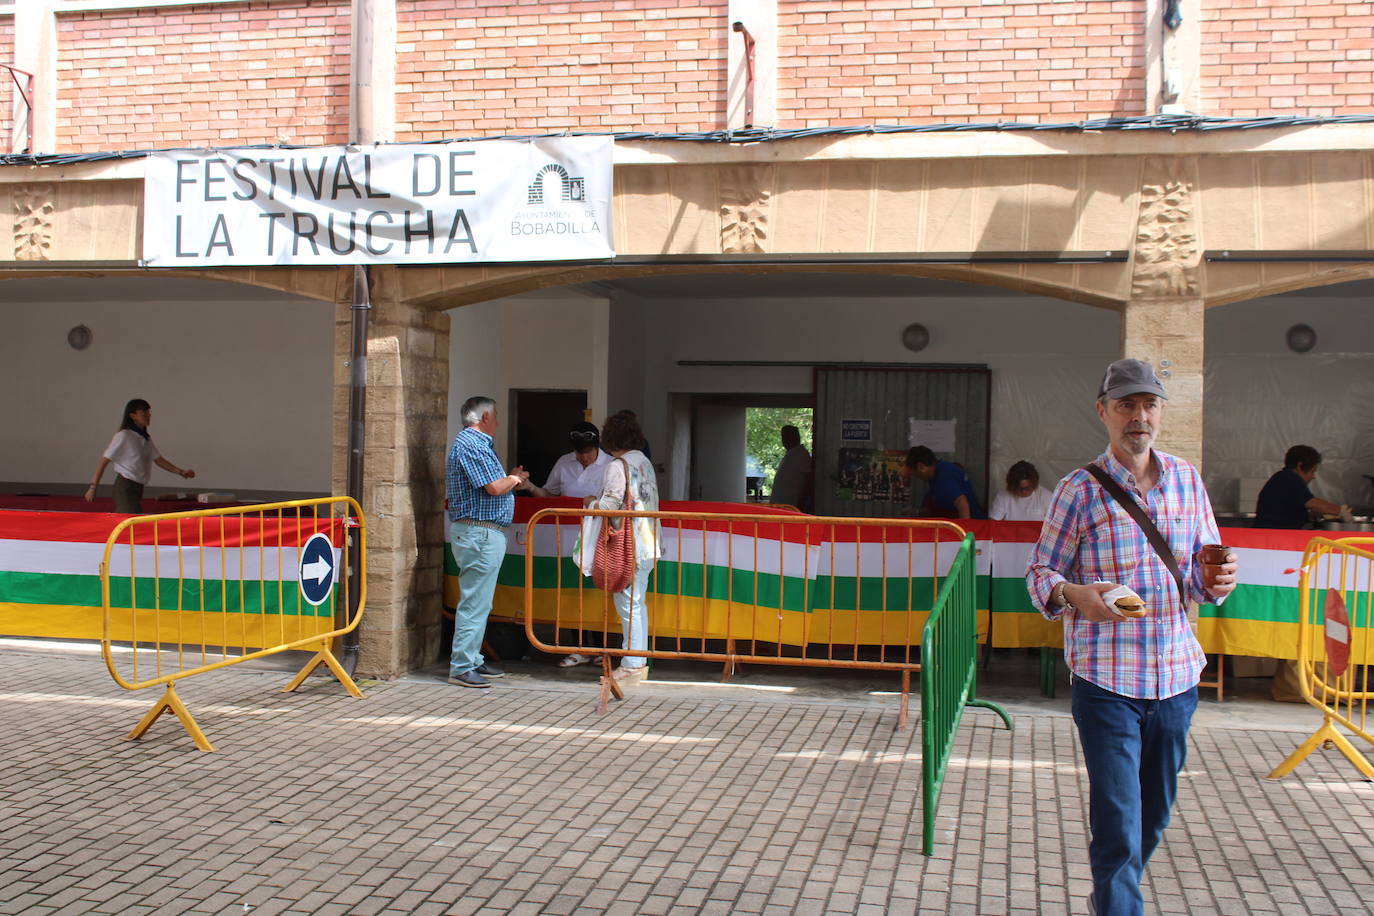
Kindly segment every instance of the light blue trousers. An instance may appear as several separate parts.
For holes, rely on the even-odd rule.
[[[484,663],[481,649],[498,575],[506,550],[507,543],[504,532],[485,527],[454,522],[450,526],[450,540],[459,575],[460,597],[455,613],[455,622],[449,675],[456,676],[479,667]]]

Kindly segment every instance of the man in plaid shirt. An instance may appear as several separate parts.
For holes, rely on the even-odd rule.
[[[490,688],[489,678],[503,677],[505,672],[484,660],[480,650],[499,572],[506,549],[505,530],[513,520],[514,490],[528,486],[528,473],[518,466],[505,473],[493,447],[493,436],[498,427],[496,404],[490,397],[473,397],[464,402],[460,411],[463,427],[449,449],[446,467],[446,490],[451,548],[459,572],[460,598],[456,610],[449,683],[470,688]]]
[[[1225,564],[1204,567],[1197,556],[1203,545],[1220,542],[1216,522],[1199,473],[1185,461],[1154,449],[1168,395],[1149,364],[1127,358],[1110,364],[1103,380],[1096,408],[1109,436],[1109,448],[1095,461],[1150,517],[1177,559],[1183,578],[1183,593],[1135,519],[1083,468],[1060,481],[1027,569],[1028,590],[1047,618],[1063,621],[1066,660],[1071,671],[1072,705],[1089,778],[1090,860],[1094,883],[1091,910],[1103,916],[1132,916],[1143,913],[1141,876],[1168,823],[1205,659],[1188,619],[1189,602],[1220,604],[1236,586],[1236,557],[1229,553]],[[1124,616],[1102,596],[1121,584],[1142,598],[1148,613],[1139,619]]]

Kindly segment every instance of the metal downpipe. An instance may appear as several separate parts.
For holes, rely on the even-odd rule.
[[[354,266],[354,285],[351,309],[351,325],[348,452],[346,494],[362,506],[366,420],[367,370],[367,339],[371,307],[369,270],[366,266]],[[360,640],[359,628],[355,628],[343,636],[341,664],[352,678],[358,664]],[[349,590],[351,606],[347,609],[348,619],[352,619],[358,610],[356,604],[360,589],[354,588]],[[357,551],[350,551],[350,577],[357,574]]]

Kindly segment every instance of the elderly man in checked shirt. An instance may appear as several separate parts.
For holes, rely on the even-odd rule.
[[[1145,509],[1179,562],[1184,594],[1131,515],[1083,468],[1060,481],[1027,569],[1028,590],[1047,618],[1063,621],[1065,654],[1071,672],[1072,706],[1089,778],[1090,860],[1094,886],[1090,910],[1103,916],[1143,913],[1141,876],[1168,823],[1205,659],[1188,619],[1189,602],[1220,604],[1236,585],[1236,555],[1228,554],[1226,564],[1204,568],[1197,558],[1201,546],[1220,542],[1216,522],[1199,473],[1183,460],[1154,449],[1168,397],[1149,363],[1122,359],[1108,367],[1095,408],[1110,438],[1107,450],[1094,461]],[[1118,584],[1128,586],[1144,600],[1148,613],[1140,618],[1125,617],[1101,598]]]
[[[490,397],[473,397],[464,402],[459,413],[464,427],[454,439],[448,453],[446,468],[446,490],[452,552],[459,571],[460,597],[455,616],[449,683],[470,688],[490,688],[489,678],[504,677],[505,671],[485,661],[480,651],[499,571],[506,549],[505,530],[513,520],[514,490],[528,486],[528,473],[520,466],[504,472],[493,446],[493,436],[498,427],[497,407]]]

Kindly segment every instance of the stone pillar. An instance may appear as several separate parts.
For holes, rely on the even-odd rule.
[[[359,144],[390,142],[395,139],[395,86],[397,29],[395,0],[352,0],[352,47],[350,59],[350,141]]]
[[[1145,88],[1145,114],[1160,114],[1203,113],[1201,106],[1201,24],[1203,13],[1201,0],[1178,0],[1175,9],[1179,19],[1171,22],[1168,18],[1169,3],[1165,0],[1146,0],[1144,30]]]
[[[13,101],[12,126],[8,152],[23,152],[28,146],[28,130],[31,123],[33,136],[32,153],[56,153],[57,45],[54,0],[25,0],[14,5],[14,66],[33,76],[31,110],[27,110],[17,86],[12,92]],[[0,77],[8,82],[12,80],[9,71],[2,71]],[[28,77],[16,74],[22,82]]]
[[[1156,300],[1132,300],[1124,309],[1122,324],[1122,356],[1144,360],[1154,365],[1161,378],[1169,397],[1158,447],[1164,451],[1181,457],[1200,469],[1203,450],[1203,319],[1203,302],[1199,299],[1160,299]]]
[[[750,88],[747,77],[746,46],[743,34],[734,30],[734,23],[740,22],[755,41],[752,95],[752,127],[768,127],[776,125],[778,53],[778,19],[777,0],[729,0],[727,14],[727,95],[726,128],[735,130],[746,126],[746,101]]]
[[[396,296],[399,286],[394,268],[374,267],[372,271],[372,302],[368,338],[368,382],[362,507],[368,522],[368,591],[358,670],[367,676],[392,677],[436,660],[440,630],[443,550],[444,453],[446,449],[449,323],[446,313],[405,304]],[[351,317],[348,303],[337,307],[333,477],[335,493],[344,493],[347,469],[348,390]]]
[[[1204,310],[1199,273],[1200,257],[1195,218],[1196,160],[1186,157],[1153,157],[1143,160],[1136,237],[1132,260],[1132,291],[1122,316],[1122,356],[1152,362],[1170,394],[1159,447],[1201,468],[1203,432]]]

